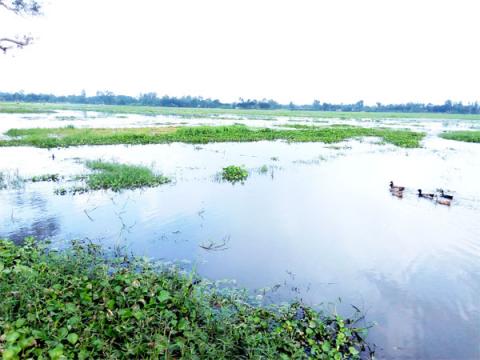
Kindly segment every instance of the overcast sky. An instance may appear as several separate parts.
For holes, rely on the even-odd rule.
[[[369,103],[418,101],[439,103],[447,99],[467,101],[480,100],[479,0],[289,0],[60,0],[51,0],[44,8],[44,16],[37,19],[19,18],[0,11],[0,36],[30,31],[37,37],[35,44],[23,50],[0,56],[0,91],[16,91],[57,93],[78,93],[84,88],[90,95],[99,90],[110,90],[116,93],[135,95],[153,90],[160,95],[197,95],[229,101],[243,98],[272,98],[281,102],[309,103],[314,99],[330,102],[352,102],[362,99]]]

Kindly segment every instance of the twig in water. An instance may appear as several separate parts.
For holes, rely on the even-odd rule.
[[[230,236],[228,235],[223,238],[221,242],[217,243],[211,241],[207,244],[201,244],[199,245],[202,249],[210,251],[223,251],[228,249],[229,248],[225,245],[230,241]]]

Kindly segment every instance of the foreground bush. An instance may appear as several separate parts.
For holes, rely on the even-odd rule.
[[[0,240],[0,354],[5,359],[32,358],[55,359],[73,358],[78,359],[154,358],[219,359],[299,359],[306,358],[329,359],[358,358],[365,345],[362,339],[363,330],[354,328],[351,321],[335,317],[327,317],[298,303],[284,307],[266,308],[252,306],[237,292],[220,290],[203,281],[171,269],[160,269],[152,263],[124,257],[107,257],[95,246],[73,243],[69,251],[50,251],[28,239],[22,247],[5,240]]]

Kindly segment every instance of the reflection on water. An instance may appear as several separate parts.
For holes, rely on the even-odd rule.
[[[27,184],[24,189],[0,191],[0,235],[18,240],[27,235],[51,239],[60,246],[63,239],[84,238],[95,239],[108,246],[123,246],[137,254],[173,261],[188,260],[202,275],[215,279],[235,279],[239,285],[254,289],[270,287],[276,290],[267,297],[276,301],[298,297],[311,304],[336,302],[337,310],[347,315],[353,312],[352,303],[367,313],[367,320],[378,323],[371,333],[370,340],[378,344],[378,358],[411,359],[473,359],[479,357],[480,291],[480,222],[480,198],[478,184],[480,169],[480,145],[441,140],[432,135],[440,129],[431,129],[422,149],[399,149],[392,146],[353,141],[334,147],[318,143],[292,144],[282,142],[194,145],[177,144],[163,145],[82,147],[54,150],[56,157],[53,161],[48,150],[28,148],[1,148],[0,171],[17,169],[24,176],[52,173],[75,175],[86,171],[79,159],[115,159],[123,162],[148,165],[175,179],[174,183],[151,189],[128,191],[122,193],[98,192],[74,196],[55,196],[52,191],[59,185],[50,183]],[[218,182],[214,176],[221,168],[230,164],[243,165],[252,173],[244,185]],[[439,187],[454,193],[455,200],[450,208],[416,197],[416,188],[432,191]],[[392,198],[387,189],[390,180],[407,187],[403,199]],[[208,244],[223,245],[216,251],[207,251]],[[270,166],[266,175],[257,170],[264,165]]]

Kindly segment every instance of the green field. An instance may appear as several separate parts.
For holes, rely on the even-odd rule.
[[[186,117],[221,117],[224,115],[235,115],[250,118],[258,118],[293,117],[324,118],[357,119],[390,119],[394,118],[407,119],[457,119],[480,120],[480,114],[453,114],[413,113],[397,113],[393,112],[389,113],[377,112],[332,112],[320,111],[282,110],[254,110],[232,109],[222,109],[214,108],[210,109],[200,108],[174,108],[143,106],[100,105],[65,104],[35,103],[14,103],[0,102],[0,113],[46,113],[58,110],[94,111],[103,113],[122,114],[161,115],[170,115]]]
[[[350,126],[311,127],[290,130],[262,128],[251,128],[241,125],[227,126],[170,127],[106,129],[78,128],[71,127],[47,129],[43,128],[23,129],[11,129],[5,134],[13,138],[8,140],[0,140],[0,146],[32,146],[44,148],[66,147],[70,146],[89,145],[136,144],[154,144],[178,142],[197,144],[201,143],[222,142],[248,142],[266,140],[284,140],[294,142],[313,142],[334,143],[352,138],[369,136],[380,137],[386,142],[402,147],[409,148],[419,147],[425,134],[408,130],[403,130],[380,128],[369,128]]]

